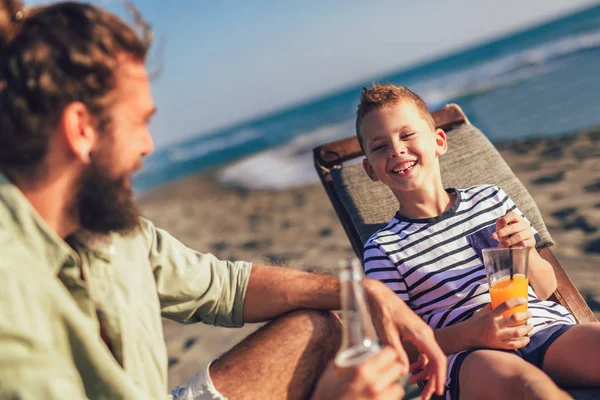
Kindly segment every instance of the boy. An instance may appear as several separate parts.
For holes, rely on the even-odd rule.
[[[564,307],[546,300],[556,288],[556,280],[551,266],[535,251],[536,233],[507,195],[496,186],[485,185],[462,189],[445,189],[442,184],[438,158],[447,151],[446,134],[440,129],[436,129],[433,119],[422,99],[408,89],[391,85],[375,85],[363,91],[357,114],[357,136],[367,158],[362,161],[365,171],[373,181],[380,181],[390,188],[399,202],[399,211],[387,225],[372,236],[365,244],[364,263],[366,276],[378,279],[386,284],[435,330],[436,339],[448,357],[448,377],[446,385],[446,399],[503,399],[526,398],[554,399],[569,398],[555,383],[567,386],[592,386],[600,384],[600,347],[594,343],[600,338],[600,324],[575,325],[575,320]],[[491,311],[488,285],[481,257],[481,248],[494,247],[531,246],[529,273],[529,311],[506,317],[501,316],[508,309],[524,303],[527,299],[512,299]],[[513,326],[526,321],[523,326]]]

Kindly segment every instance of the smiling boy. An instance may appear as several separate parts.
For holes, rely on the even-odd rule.
[[[595,344],[600,337],[600,324],[577,325],[568,311],[558,304],[546,300],[556,288],[556,280],[551,266],[535,250],[536,232],[504,191],[493,185],[482,185],[465,189],[443,188],[438,158],[447,152],[446,133],[436,128],[432,117],[422,99],[410,90],[392,85],[374,85],[362,92],[356,124],[358,138],[366,157],[363,161],[365,171],[373,181],[380,181],[391,189],[399,203],[399,210],[392,220],[365,243],[364,264],[366,275],[386,284],[435,330],[436,339],[448,357],[448,379],[446,385],[446,398],[451,399],[533,398],[556,399],[569,397],[557,385],[593,386],[600,384],[600,368],[596,361],[600,355],[600,346]],[[503,313],[514,306],[525,303],[526,299],[512,299],[491,311],[489,289],[481,257],[481,248],[531,246],[530,266],[529,311],[504,318]],[[528,325],[513,326],[528,320]]]

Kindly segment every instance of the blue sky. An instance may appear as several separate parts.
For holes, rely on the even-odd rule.
[[[430,0],[377,0],[368,5],[359,0],[331,1],[282,1],[132,0],[153,27],[162,52],[156,54],[163,73],[154,80],[152,87],[158,111],[151,127],[157,147],[201,134],[326,94],[357,82],[374,79],[385,73],[502,35],[597,3],[593,0],[455,0],[449,3]],[[101,0],[95,2],[113,7],[119,0]]]

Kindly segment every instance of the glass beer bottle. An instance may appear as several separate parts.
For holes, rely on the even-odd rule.
[[[357,259],[351,259],[342,264],[340,274],[341,296],[343,329],[341,346],[335,358],[335,365],[341,370],[358,364],[367,358],[381,350],[378,338],[373,327],[369,310],[365,297],[362,266]]]

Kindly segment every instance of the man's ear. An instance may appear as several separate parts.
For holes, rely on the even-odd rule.
[[[93,123],[93,118],[86,105],[80,102],[74,102],[67,105],[64,110],[59,121],[59,128],[67,147],[73,155],[84,163],[90,163],[90,154],[97,140],[97,132]]]
[[[370,163],[367,158],[364,158],[362,164],[365,171],[370,178],[371,180],[375,182],[379,180],[376,175],[374,169]]]
[[[446,136],[445,132],[441,129],[436,129],[435,133],[436,147],[436,156],[440,156],[444,155],[447,151],[447,143]]]

